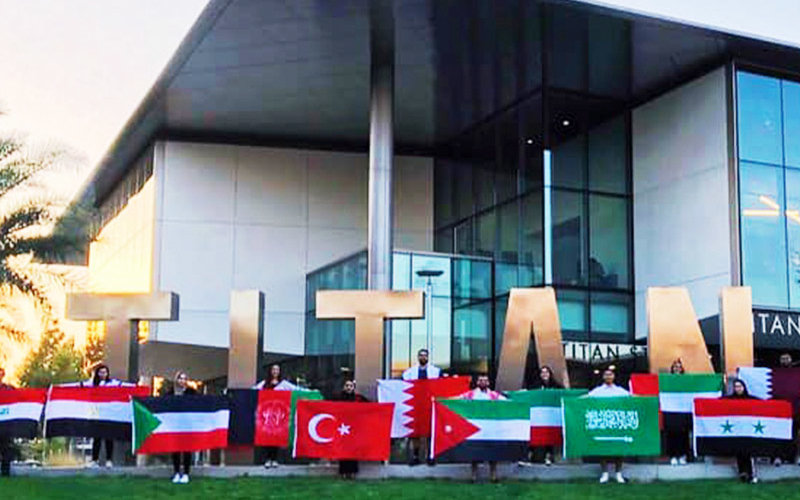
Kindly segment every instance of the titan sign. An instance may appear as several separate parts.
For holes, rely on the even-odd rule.
[[[757,309],[753,311],[754,335],[756,344],[761,347],[774,348],[796,349],[800,343],[800,314],[771,310]]]

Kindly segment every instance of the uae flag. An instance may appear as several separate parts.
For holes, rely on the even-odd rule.
[[[187,452],[228,447],[229,403],[227,397],[200,395],[175,396],[143,398],[134,399],[130,404],[133,415],[133,435],[132,448],[134,454],[156,454],[178,452]]]
[[[67,436],[99,438],[126,441],[131,440],[131,427],[132,417],[130,401],[132,397],[144,397],[150,395],[150,388],[145,386],[81,387],[68,386],[70,387],[51,387],[45,409],[45,437]]]
[[[319,391],[291,390],[271,390],[229,389],[228,394],[231,403],[230,410],[229,445],[239,445],[281,447],[289,447],[293,441],[294,431],[294,418],[297,401],[304,399],[319,400],[324,399]]]
[[[723,378],[722,374],[659,374],[659,401],[660,409],[663,414],[664,427],[669,430],[683,430],[687,432],[691,426],[694,400],[699,398],[714,399],[722,397]]]
[[[26,438],[31,439],[37,437],[39,424],[46,398],[46,389],[17,389],[13,390],[0,390],[0,436],[14,438]]]
[[[392,405],[384,403],[362,403],[301,400],[297,402],[296,417],[297,431],[295,437],[293,452],[294,457],[317,458],[336,460],[382,461],[390,459]]]
[[[796,412],[800,406],[800,368],[779,368],[743,367],[738,369],[738,376],[746,385],[751,396],[761,399],[778,399],[790,402]]]
[[[530,406],[526,403],[511,401],[454,400],[438,400],[433,404],[432,424],[431,457],[443,462],[500,461],[515,461],[526,457],[530,441]]]
[[[776,400],[766,401],[754,399],[697,399],[694,403],[694,416],[693,421],[695,454],[699,456],[705,455],[716,456],[732,456],[740,454],[747,454],[755,456],[779,456],[791,449],[792,437],[792,409],[789,402]]]
[[[579,397],[587,394],[587,389],[541,389],[537,390],[531,390],[509,391],[505,393],[512,401],[526,403],[530,409],[530,446],[557,446],[562,444],[562,413],[561,409],[562,399],[567,398]]]
[[[470,377],[460,377],[456,376],[434,379],[412,380],[408,381],[392,379],[384,380],[378,380],[378,400],[382,403],[394,403],[394,411],[392,425],[392,438],[415,437],[429,437],[431,433],[431,410],[434,399],[443,398],[451,398],[468,391],[470,387]]]

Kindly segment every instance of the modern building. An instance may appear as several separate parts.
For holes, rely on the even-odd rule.
[[[289,360],[293,373],[319,384],[352,365],[352,323],[314,319],[316,289],[383,287],[424,289],[428,284],[416,271],[434,269],[444,273],[432,280],[433,310],[424,320],[392,321],[389,347],[393,374],[409,365],[426,341],[427,321],[433,322],[434,362],[456,373],[495,370],[510,288],[554,286],[567,355],[576,366],[640,355],[646,334],[645,291],[651,286],[685,286],[706,329],[713,332],[721,286],[752,286],[758,356],[768,361],[777,349],[800,349],[800,48],[569,0],[329,0],[323,1],[211,0],[162,74],[90,178],[82,195],[102,213],[88,257],[92,290],[111,292],[173,291],[181,296],[180,322],[151,324],[142,367],[156,375],[179,363],[209,379],[224,377],[230,290],[258,289],[266,293],[265,360]]]

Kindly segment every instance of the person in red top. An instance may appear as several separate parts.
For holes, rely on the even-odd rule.
[[[6,436],[0,436],[0,476],[5,477],[10,476],[10,466],[12,457],[11,438]],[[12,390],[16,389],[12,386],[3,382],[5,375],[4,368],[0,367],[0,390]]]

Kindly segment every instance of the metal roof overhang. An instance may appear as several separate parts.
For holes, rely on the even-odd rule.
[[[368,0],[211,0],[159,78],[90,176],[78,199],[100,203],[144,149],[157,138],[165,138],[365,150],[368,142],[369,51],[369,27]],[[541,13],[576,15],[581,19],[612,18],[627,24],[631,82],[625,103],[640,102],[735,57],[800,72],[800,53],[797,49],[568,0],[396,0],[396,59],[395,136],[397,152],[428,152],[469,125],[531,93],[531,87],[518,83],[528,77],[518,61],[526,56],[536,60],[537,54],[527,54],[530,32],[564,29],[557,24],[549,27],[541,22]],[[469,91],[458,94],[461,101],[453,102],[455,86],[470,85]],[[453,108],[468,106],[470,112],[453,119]],[[571,54],[552,54],[554,62]]]

